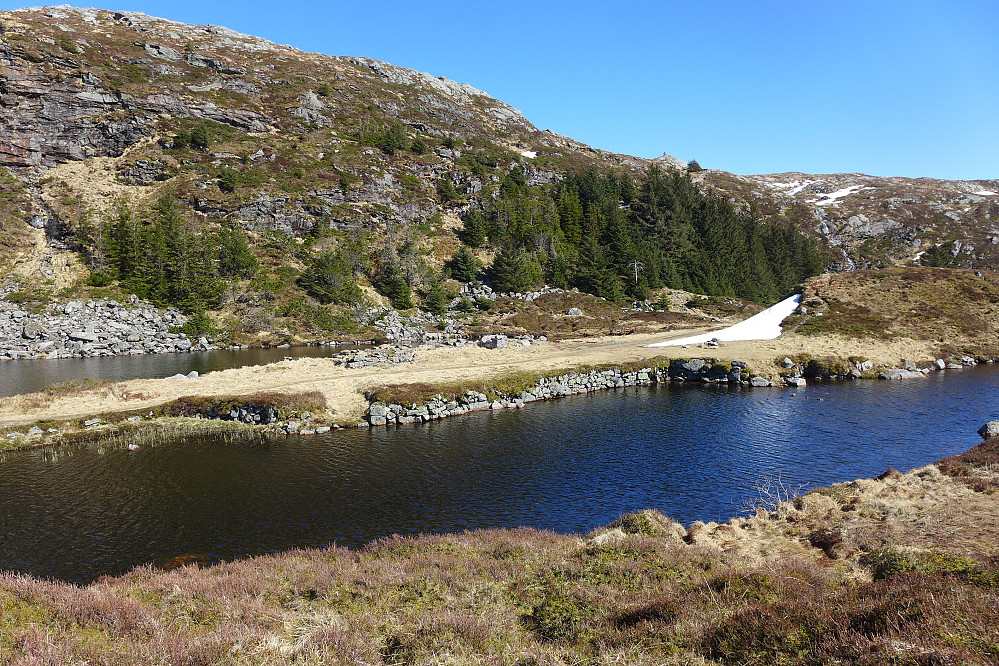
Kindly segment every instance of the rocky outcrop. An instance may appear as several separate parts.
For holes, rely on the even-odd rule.
[[[244,131],[265,132],[272,120],[253,111],[237,109],[224,109],[210,103],[202,104],[190,103],[172,94],[154,94],[141,98],[113,90],[101,79],[89,73],[76,60],[49,55],[44,58],[47,68],[38,68],[32,61],[32,52],[20,42],[0,42],[0,166],[53,166],[61,162],[96,156],[117,156],[154,131],[153,122],[160,113],[183,118],[202,118],[222,123]]]
[[[106,299],[68,302],[54,305],[41,313],[28,312],[13,303],[0,300],[0,358],[16,359],[27,358],[55,358],[101,356],[188,351],[208,348],[208,341],[203,338],[194,344],[185,334],[171,331],[187,323],[188,318],[172,307],[162,311],[133,297],[132,302],[127,305]]]

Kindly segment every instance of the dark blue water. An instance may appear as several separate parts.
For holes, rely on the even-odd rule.
[[[683,522],[726,519],[744,509],[762,475],[780,473],[788,485],[808,487],[875,475],[890,467],[906,470],[970,448],[980,440],[974,431],[985,421],[999,416],[999,370],[985,367],[895,383],[868,381],[810,386],[797,390],[684,387],[608,391],[497,413],[480,413],[416,427],[341,432],[320,438],[228,443],[191,439],[132,452],[96,447],[15,453],[0,459],[0,568],[80,581],[185,554],[227,559],[301,546],[358,545],[383,535],[504,526],[523,526],[583,533],[636,509],[657,508]]]

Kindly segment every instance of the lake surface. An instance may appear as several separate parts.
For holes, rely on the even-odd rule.
[[[605,391],[497,413],[479,413],[415,427],[342,431],[327,436],[263,442],[214,442],[196,438],[134,451],[94,446],[19,452],[0,457],[0,568],[81,582],[189,553],[215,560],[331,543],[355,546],[385,535],[523,525],[566,532],[587,532],[635,509],[657,508],[683,522],[726,519],[743,511],[762,475],[780,472],[788,484],[812,486],[875,475],[890,467],[906,470],[967,449],[980,441],[975,429],[999,414],[999,368],[983,367],[932,375],[924,380],[817,384],[795,390],[673,386]]]
[[[283,347],[214,350],[198,352],[56,359],[32,359],[0,361],[0,397],[36,392],[48,387],[89,378],[118,381],[140,378],[164,378],[178,373],[187,374],[193,370],[200,374],[225,369],[278,362],[287,356],[300,357],[328,357],[347,349],[370,348],[370,344],[353,346],[324,346],[302,345]]]

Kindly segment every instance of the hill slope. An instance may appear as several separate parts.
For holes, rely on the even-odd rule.
[[[41,307],[52,299],[141,296],[160,304],[216,312],[199,326],[224,331],[226,340],[246,341],[357,335],[372,318],[358,304],[409,306],[413,289],[423,306],[456,294],[460,280],[492,277],[501,291],[530,291],[545,282],[609,298],[656,299],[662,286],[770,302],[822,267],[795,228],[816,237],[828,269],[902,264],[928,249],[936,264],[988,265],[993,262],[990,221],[996,217],[996,181],[964,183],[909,181],[858,176],[736,176],[715,170],[693,173],[693,187],[679,173],[688,165],[667,155],[650,160],[602,151],[532,125],[519,111],[471,86],[366,58],[316,55],[216,26],[191,26],[135,13],[63,7],[0,12],[0,269],[21,303]],[[461,267],[443,270],[463,241],[468,247]],[[664,168],[668,178],[648,179],[652,167]],[[959,241],[935,251],[933,243]]]

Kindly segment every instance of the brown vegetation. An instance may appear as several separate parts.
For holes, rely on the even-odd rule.
[[[989,357],[999,349],[995,342],[999,317],[999,274],[989,271],[921,267],[875,271],[859,271],[819,276],[805,281],[802,303],[809,310],[805,316],[796,315],[787,322],[787,326],[806,336],[836,334],[854,338],[882,340],[905,338],[935,343],[942,354],[973,351]]]

